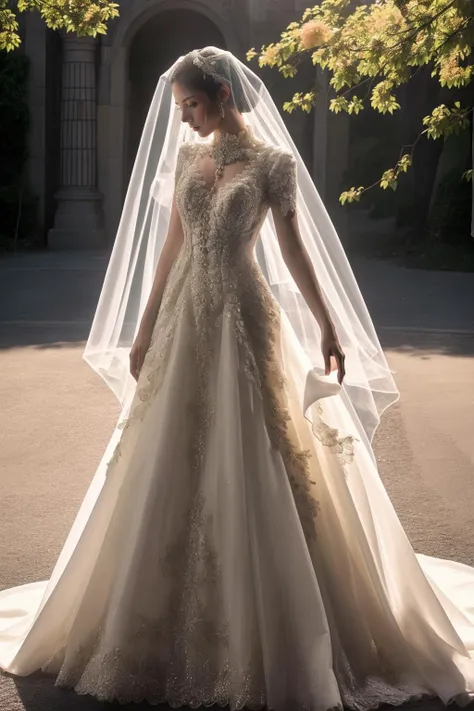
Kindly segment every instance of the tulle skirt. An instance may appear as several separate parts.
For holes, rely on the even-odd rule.
[[[14,675],[27,675],[40,669],[53,675],[55,683],[104,700],[166,702],[173,707],[230,704],[232,709],[266,707],[280,711],[323,711],[344,706],[363,710],[429,695],[464,704],[471,700],[474,684],[474,570],[461,564],[414,554],[379,477],[370,448],[354,427],[354,416],[340,396],[314,400],[305,416],[302,410],[303,369],[284,325],[278,356],[286,377],[275,392],[278,402],[267,403],[248,372],[232,312],[220,322],[211,355],[196,365],[192,355],[198,335],[191,308],[179,311],[160,376],[158,396],[151,390],[164,336],[155,337],[144,364],[129,419],[114,432],[49,581],[29,584],[0,592],[0,668]]]

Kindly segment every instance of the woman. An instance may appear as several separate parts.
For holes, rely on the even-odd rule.
[[[55,683],[105,700],[167,702],[174,707],[218,704],[282,710],[370,709],[427,695],[467,704],[474,691],[474,615],[468,594],[474,590],[474,569],[414,554],[376,471],[370,440],[383,408],[398,397],[393,380],[337,237],[270,97],[258,78],[229,53],[210,47],[185,55],[161,79],[149,112],[85,358],[104,378],[122,402],[122,415],[50,579],[0,593],[0,667],[13,674],[26,675],[39,669],[54,675]],[[338,374],[330,375],[332,358]]]

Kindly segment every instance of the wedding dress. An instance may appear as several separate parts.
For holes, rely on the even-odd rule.
[[[312,423],[301,412],[298,355],[291,332],[255,259],[255,242],[268,208],[276,205],[284,214],[295,209],[296,176],[293,156],[244,132],[220,135],[214,143],[232,169],[217,186],[208,185],[199,165],[209,146],[185,143],[180,147],[175,176],[176,201],[186,239],[170,273],[128,418],[107,449],[107,475],[82,528],[71,530],[67,556],[60,557],[50,580],[0,592],[0,667],[17,676],[40,670],[54,675],[55,683],[104,700],[166,702],[173,707],[230,704],[231,708],[323,711],[344,706],[364,711],[385,703],[397,704],[426,695],[465,704],[474,692],[474,568],[414,554],[380,480],[371,453],[354,426],[354,416],[338,394],[317,401]]]

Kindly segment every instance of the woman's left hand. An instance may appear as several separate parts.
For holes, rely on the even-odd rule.
[[[329,375],[331,372],[331,358],[334,358],[336,362],[338,373],[338,383],[342,384],[345,374],[345,355],[340,345],[336,334],[334,328],[329,328],[322,331],[321,348],[325,366],[325,375]]]

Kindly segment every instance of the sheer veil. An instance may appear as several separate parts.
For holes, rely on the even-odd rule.
[[[123,416],[126,417],[136,384],[129,372],[129,354],[153,281],[156,265],[167,234],[178,149],[183,141],[203,141],[187,126],[182,123],[173,99],[170,80],[181,57],[160,78],[149,109],[130,181],[116,238],[83,358],[102,377],[121,403]],[[297,193],[297,209],[300,232],[334,321],[339,339],[346,354],[346,376],[341,395],[352,412],[362,437],[371,440],[383,410],[397,399],[398,392],[365,304],[337,234],[310,176],[276,106],[261,79],[231,53],[213,46],[191,52],[195,65],[230,87],[232,96],[256,138],[292,153],[296,162],[298,186]],[[269,212],[262,227],[255,255],[290,327],[308,375],[307,386],[313,376],[319,381],[319,397],[335,392],[334,381],[325,380],[318,326],[289,272],[281,254],[272,217]],[[301,402],[306,415],[310,417],[306,402]]]

